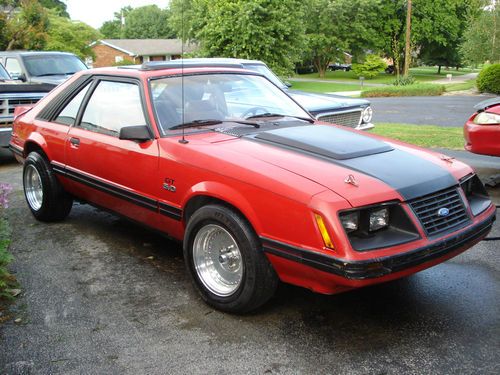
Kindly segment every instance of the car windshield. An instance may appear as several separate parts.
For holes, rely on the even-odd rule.
[[[154,107],[163,135],[171,128],[178,128],[183,124],[209,124],[213,122],[254,120],[263,122],[273,120],[277,117],[290,117],[299,118],[311,121],[310,115],[293,101],[292,99],[262,76],[246,74],[200,74],[182,77],[176,76],[151,80],[150,84]]]
[[[10,76],[9,75],[1,63],[0,66],[0,80],[10,80]]]
[[[244,64],[244,67],[247,69],[258,72],[258,73],[262,74],[272,82],[279,87],[286,90],[287,86],[265,65],[261,64]]]
[[[87,69],[85,65],[78,57],[71,55],[44,54],[40,55],[23,56],[24,63],[28,72],[32,76],[43,76],[58,75],[73,74],[76,72]]]

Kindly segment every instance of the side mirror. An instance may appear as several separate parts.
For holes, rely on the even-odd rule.
[[[127,126],[120,129],[119,135],[119,139],[124,140],[131,140],[140,142],[144,142],[152,139],[152,137],[148,126],[144,125],[140,125],[138,126]]]
[[[9,72],[11,76],[12,79],[15,80],[19,81],[26,82],[26,75],[24,73],[18,72]]]

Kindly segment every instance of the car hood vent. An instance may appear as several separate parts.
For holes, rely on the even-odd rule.
[[[338,160],[345,160],[387,152],[394,150],[390,145],[381,141],[353,132],[326,125],[312,125],[274,130],[262,132],[252,137],[256,140],[263,141],[306,153],[333,159]]]

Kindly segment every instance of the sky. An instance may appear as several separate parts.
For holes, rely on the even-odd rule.
[[[114,19],[114,13],[120,10],[121,8],[129,5],[134,8],[146,5],[156,5],[161,8],[165,8],[168,4],[168,0],[64,0],[67,6],[67,10],[72,20],[76,20],[84,22],[95,28],[98,28],[106,21]]]

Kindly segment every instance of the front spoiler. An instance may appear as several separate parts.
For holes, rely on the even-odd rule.
[[[263,249],[267,253],[303,264],[319,270],[353,280],[373,279],[412,268],[444,256],[469,245],[471,246],[489,233],[496,218],[495,210],[491,215],[479,223],[455,235],[420,248],[402,254],[359,261],[353,261],[336,258],[328,255],[307,250],[285,244],[277,241],[262,237]]]

